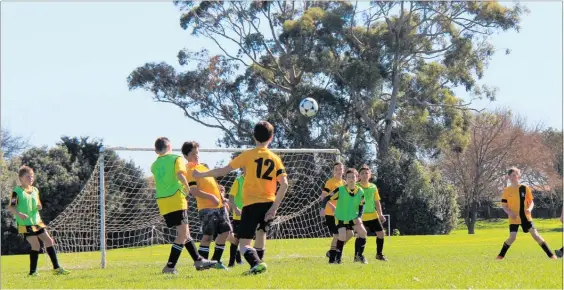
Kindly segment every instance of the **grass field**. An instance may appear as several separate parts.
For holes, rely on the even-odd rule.
[[[248,269],[247,265],[237,266],[229,271],[210,270],[198,272],[194,269],[187,253],[183,253],[178,266],[179,276],[164,276],[160,272],[168,257],[171,246],[167,245],[144,248],[113,250],[108,252],[108,264],[106,270],[98,269],[100,253],[60,254],[60,263],[73,272],[68,276],[53,276],[50,271],[50,263],[46,255],[39,256],[40,277],[28,278],[29,257],[25,255],[2,257],[2,288],[342,288],[558,288],[563,289],[563,260],[550,260],[528,234],[519,233],[517,241],[510,249],[505,260],[496,262],[495,258],[507,234],[506,220],[497,222],[479,223],[476,235],[467,235],[463,227],[446,236],[408,236],[392,237],[386,240],[384,252],[390,261],[386,263],[375,260],[375,237],[369,237],[365,253],[369,261],[368,265],[352,264],[354,242],[346,245],[342,265],[328,265],[324,256],[330,239],[282,240],[268,242],[265,261],[269,267],[266,273],[256,276],[241,276],[242,272]],[[562,224],[556,220],[535,220],[537,227],[552,249],[562,247]],[[228,250],[223,260],[228,258]]]

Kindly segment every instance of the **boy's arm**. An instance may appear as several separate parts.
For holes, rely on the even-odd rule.
[[[377,200],[376,203],[377,211],[380,219],[384,218],[383,213],[383,212],[380,200]]]
[[[190,176],[190,173],[184,171],[180,171],[176,173],[178,178],[185,187],[185,188],[189,189],[189,194],[193,195],[193,196],[202,198],[207,199],[212,201],[216,204],[219,204],[219,200],[216,196],[206,192],[204,192],[198,189],[196,181],[195,180],[194,181],[192,176]]]
[[[178,179],[182,184],[185,188],[190,188],[190,187],[186,178],[184,174],[184,172],[177,172],[177,177]]]
[[[365,199],[364,198],[364,193],[361,188],[358,190],[362,192],[358,193],[362,195],[361,201],[359,205],[357,218],[360,222],[362,216],[364,212]]]
[[[379,194],[379,190],[376,188],[374,195],[374,200],[377,202],[375,202],[377,213],[378,211],[379,218],[383,218],[383,213],[382,206],[380,201],[381,199]]]
[[[330,195],[331,193],[331,191],[329,190],[327,182],[326,182],[321,194],[320,198],[322,201],[325,197]],[[334,210],[335,210],[335,206],[331,203],[328,203],[329,207],[330,207]]]
[[[281,203],[284,198],[288,188],[288,182],[287,175],[282,175],[278,177],[279,187],[276,194],[275,200],[273,204],[266,214],[265,217],[265,221],[267,221],[273,219],[276,214],[276,212]]]
[[[239,194],[238,190],[239,186],[239,181],[237,178],[233,183],[230,189],[228,198],[229,206],[235,213],[235,214],[240,216],[241,214],[241,209],[236,206],[235,201],[235,196]]]
[[[178,158],[175,164],[175,169],[178,180],[182,183],[185,188],[189,190],[189,193],[194,196],[206,199],[213,201],[215,205],[219,204],[219,200],[215,196],[208,193],[203,192],[197,189],[197,186],[193,186],[191,187],[191,182],[187,179],[191,179],[193,183],[192,185],[196,185],[196,183],[192,176],[188,176],[190,175],[186,169],[186,166],[183,158]],[[195,190],[192,189],[195,188]]]
[[[16,207],[18,202],[17,193],[13,191],[10,203],[8,206],[8,211],[13,214],[12,215],[16,216],[17,215],[22,219],[27,219],[28,216],[26,214],[20,213],[17,211]]]
[[[321,202],[320,215],[323,216],[325,215],[325,208],[330,200],[334,200],[338,198],[338,188],[336,189],[328,195],[323,198]]]
[[[358,214],[357,218],[361,218],[364,212],[364,203],[361,203],[359,206]]]
[[[228,165],[223,167],[214,169],[206,172],[200,172],[196,170],[193,172],[193,176],[196,178],[215,177],[224,176],[236,169],[243,167],[246,163],[248,154],[245,152],[244,152],[233,159],[231,161]]]
[[[199,189],[196,185],[192,185],[194,186],[190,187],[189,193],[194,196],[197,197],[206,199],[219,203],[219,202],[218,198],[214,195],[203,191]]]
[[[216,168],[212,170],[205,172],[200,172],[196,170],[193,171],[193,174],[194,178],[216,177],[223,176],[224,176],[228,174],[235,169],[230,166],[232,165],[228,165],[220,168]]]
[[[507,215],[512,218],[515,218],[516,216],[516,214],[511,211],[508,207],[507,202],[507,195],[506,191],[504,191],[501,202],[502,202],[502,208]]]
[[[38,210],[42,210],[42,204],[39,192],[39,190],[36,191],[38,191],[37,196],[38,197],[37,200],[38,204],[37,205]]]
[[[234,211],[236,215],[240,216],[241,214],[241,209],[239,209],[236,205],[234,201],[234,197],[233,195],[229,195],[229,207]]]
[[[502,203],[502,208],[507,215],[512,216],[513,214],[511,210],[510,211],[507,205],[507,203]]]
[[[530,187],[527,186],[526,189],[526,199],[529,203],[529,207],[525,210],[529,213],[531,212],[534,206],[533,196],[531,191]]]

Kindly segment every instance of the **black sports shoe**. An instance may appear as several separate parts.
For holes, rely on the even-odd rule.
[[[355,256],[354,260],[352,261],[354,262],[358,262],[364,264],[368,264],[368,263],[365,258],[364,256]]]
[[[376,257],[377,260],[384,261],[388,261],[386,257],[382,254],[377,254]]]

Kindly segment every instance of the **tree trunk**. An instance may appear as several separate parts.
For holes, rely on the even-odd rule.
[[[399,18],[392,29],[389,22],[388,23],[390,32],[394,33],[395,37],[395,47],[392,70],[392,91],[387,113],[385,119],[385,124],[384,131],[378,142],[378,158],[385,158],[388,152],[391,138],[391,132],[393,128],[393,118],[397,105],[397,98],[399,91],[400,84],[401,64],[400,65],[401,59],[400,51],[401,49],[402,39],[399,34],[402,29],[404,22],[404,3],[402,0],[400,3],[401,6]]]
[[[475,234],[475,225],[477,218],[477,203],[475,202],[474,201],[470,207],[468,207],[467,214],[465,217],[465,222],[468,230],[468,234]]]

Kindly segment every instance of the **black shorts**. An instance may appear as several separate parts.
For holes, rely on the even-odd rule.
[[[167,227],[174,227],[179,226],[183,224],[189,224],[188,214],[188,210],[180,210],[172,212],[163,215]]]
[[[530,229],[535,229],[535,226],[533,222],[527,221],[527,222],[519,224],[510,224],[509,227],[509,231],[512,232],[518,232],[519,226],[521,226],[522,230],[524,233],[528,233]]]
[[[212,236],[221,234],[231,231],[231,226],[228,214],[226,208],[217,208],[215,209],[203,209],[198,212],[200,219],[202,223],[202,234],[205,235]]]
[[[245,206],[242,209],[240,224],[237,234],[239,239],[253,239],[257,230],[262,230],[268,232],[269,227],[272,220],[265,222],[264,219],[266,214],[273,204],[273,202],[268,202],[264,203],[257,203]]]
[[[32,236],[37,236],[42,234],[46,232],[46,228],[41,228],[36,231],[33,231],[32,226],[28,226],[26,227],[27,231],[26,233],[23,233],[24,238],[26,238]]]
[[[239,230],[240,226],[240,220],[232,220],[231,223],[235,239],[236,238],[238,238],[238,234],[237,234]]]
[[[372,232],[374,233],[378,232],[383,231],[383,227],[379,219],[372,219],[374,220],[364,221],[363,222],[363,223],[368,232]]]
[[[336,225],[337,229],[342,228],[346,228],[346,230],[353,230],[354,224],[355,223],[351,220],[347,222],[341,221],[342,220],[337,220],[337,224]]]
[[[330,215],[325,215],[325,224],[328,228],[329,230],[332,235],[336,235],[338,234],[338,230],[337,226],[335,222],[335,217]]]

